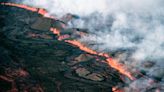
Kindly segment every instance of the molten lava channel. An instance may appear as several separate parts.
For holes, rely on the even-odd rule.
[[[111,58],[110,57],[108,54],[104,53],[99,53],[84,45],[80,42],[76,40],[63,40],[66,42],[77,47],[82,50],[90,54],[98,55],[99,56],[105,57],[106,59],[107,64],[109,65],[113,68],[117,70],[122,74],[126,76],[132,80],[136,79],[135,78],[135,76],[134,78],[131,72],[127,70],[127,67],[123,64],[122,64]],[[57,20],[53,17],[51,16],[49,16],[48,12],[44,9],[36,8],[27,6],[27,5],[20,4],[10,3],[0,3],[2,5],[12,6],[17,7],[24,9],[29,10],[33,12],[37,12],[39,14],[43,15],[43,17],[47,17],[53,19]],[[58,40],[62,40],[62,39],[70,37],[68,36],[70,35],[61,36],[60,34],[60,30],[58,30],[55,28],[50,28],[50,32],[51,31],[58,36]]]

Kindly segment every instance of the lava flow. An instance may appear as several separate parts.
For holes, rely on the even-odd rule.
[[[34,12],[38,12],[36,13],[43,15],[41,16],[46,17],[50,18],[55,19],[54,17],[49,15],[49,14],[45,9],[32,7],[26,5],[13,3],[8,3],[0,2],[1,6],[2,5],[10,6],[17,7],[28,10]]]
[[[87,47],[79,42],[80,41],[74,40],[65,40],[65,42],[67,42],[76,46],[80,48],[78,49],[80,49],[88,53],[92,54],[97,55],[97,52]]]
[[[111,58],[110,57],[108,54],[104,53],[99,53],[82,44],[82,43],[76,40],[65,40],[65,42],[69,43],[77,47],[80,47],[78,48],[90,54],[92,54],[104,57],[106,58],[106,62],[113,68],[117,70],[122,74],[126,76],[132,80],[135,80],[135,78],[130,71],[128,71],[126,66],[123,64],[118,63],[117,61]],[[17,7],[32,11],[33,12],[37,12],[39,14],[43,15],[43,17],[47,16],[47,14],[49,18],[51,18],[56,19],[53,17],[49,16],[48,12],[44,9],[37,8],[31,7],[25,5],[10,3],[0,3],[2,5],[14,6]],[[58,30],[55,28],[50,28],[50,32],[51,30],[54,34],[58,35],[58,40],[64,40],[62,39],[67,38],[71,37],[69,35],[61,36],[60,34],[60,30]]]
[[[123,92],[125,91],[116,87],[113,87],[112,90],[112,92]]]
[[[122,64],[117,62],[117,61],[111,58],[106,54],[97,54],[99,53],[89,48],[78,41],[76,40],[65,40],[65,42],[67,42],[76,46],[80,48],[78,49],[80,49],[88,53],[100,56],[106,57],[107,58],[106,61],[111,67],[119,71],[120,73],[125,75],[132,80],[136,80],[135,79],[132,75],[131,72],[128,71],[125,65]]]
[[[120,63],[119,63],[115,60],[109,57],[109,55],[105,53],[99,53],[91,49],[84,45],[80,42],[76,40],[65,40],[65,42],[69,43],[75,46],[80,47],[78,48],[88,53],[100,56],[106,57],[107,58],[106,61],[111,67],[119,71],[120,73],[125,75],[132,80],[136,79],[132,76],[132,75],[126,68],[126,66]],[[61,36],[60,35],[60,31],[54,28],[51,28],[51,30],[53,33],[58,35],[60,37],[58,39],[61,40],[60,38]],[[62,35],[63,39],[64,39],[64,38]]]

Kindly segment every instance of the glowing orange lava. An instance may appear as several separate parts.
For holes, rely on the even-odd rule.
[[[107,58],[106,60],[109,65],[120,72],[120,73],[125,75],[132,80],[136,80],[135,79],[132,75],[127,69],[127,67],[123,64],[119,63],[115,60],[111,58]]]
[[[9,3],[1,3],[1,5],[5,5],[18,7],[21,8],[35,12],[39,9],[37,8],[31,7],[21,4]]]
[[[116,88],[118,87],[113,87],[112,90],[112,92],[124,92],[124,90],[120,89]]]
[[[122,64],[111,58],[108,57],[110,56],[104,53],[97,54],[99,53],[87,47],[78,41],[76,40],[66,40],[64,41],[74,45],[78,47],[82,50],[88,53],[96,55],[103,56],[107,58],[106,60],[109,65],[113,68],[117,70],[122,74],[125,75],[132,80],[136,79],[132,76],[131,72],[128,71],[126,66],[123,64]]]
[[[49,15],[49,14],[45,9],[32,7],[26,5],[20,4],[11,3],[7,3],[1,2],[0,4],[3,5],[12,6],[17,7],[28,10],[34,12],[38,12],[36,13],[43,15],[41,16],[47,17],[53,19],[55,19],[55,17]]]
[[[106,53],[100,53],[97,55],[102,56],[107,58],[111,57]]]
[[[104,53],[99,53],[82,44],[82,43],[76,40],[65,40],[65,42],[69,43],[77,47],[80,47],[78,48],[90,54],[92,54],[104,57],[106,58],[106,62],[113,68],[117,70],[122,74],[125,75],[132,80],[136,79],[132,76],[132,75],[130,71],[128,71],[126,66],[123,64],[122,64],[111,58],[110,57],[108,54]],[[39,12],[38,13],[44,16],[49,15],[47,11],[44,9],[42,9],[31,7],[24,5],[20,4],[8,3],[0,3],[2,5],[6,5],[19,7],[21,8],[35,12]],[[58,40],[62,40],[69,37],[69,35],[60,36],[62,35],[60,35],[60,31],[55,28],[50,28],[50,32],[51,30],[54,34],[58,35]],[[79,34],[84,35],[82,32],[79,32]],[[49,16],[49,18],[53,18],[51,17]]]
[[[80,47],[78,48],[90,54],[92,54],[105,57],[106,59],[107,57],[106,61],[111,67],[117,70],[122,74],[125,75],[132,80],[136,79],[132,76],[131,72],[128,71],[126,66],[123,64],[122,64],[111,58],[110,57],[108,54],[104,53],[99,53],[91,49],[84,45],[80,42],[76,40],[65,40],[65,42],[69,43],[75,46]],[[61,36],[60,35],[60,31],[54,28],[49,29],[55,34],[59,35],[58,41],[59,40],[61,40],[65,38],[65,37]],[[70,36],[65,35],[66,37],[67,38]]]
[[[82,44],[78,41],[76,40],[66,40],[64,41],[74,45],[78,47],[82,50],[91,54],[93,54],[97,55],[97,52],[89,48]]]
[[[60,31],[55,28],[50,28],[50,32],[51,31],[55,34],[59,36],[60,36]]]
[[[64,35],[62,35],[58,37],[58,41],[59,39],[60,41],[65,39],[70,38],[70,35],[66,34]]]

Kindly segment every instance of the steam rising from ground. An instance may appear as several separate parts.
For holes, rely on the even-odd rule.
[[[138,59],[152,58],[154,59],[159,58],[163,58],[164,56],[164,35],[164,30],[163,32],[164,26],[164,17],[163,19],[164,13],[164,6],[162,5],[164,2],[163,0],[124,0],[84,0],[40,0],[42,1],[34,0],[25,0],[24,3],[29,4],[35,6],[42,7],[48,10],[51,14],[58,15],[58,16],[63,15],[67,13],[71,13],[76,14],[82,17],[80,20],[75,20],[73,26],[91,29],[89,30],[97,35],[91,35],[90,40],[96,41],[96,43],[101,43],[102,45],[98,47],[101,50],[116,50],[122,48],[135,48],[136,50],[134,54],[134,57]]]
[[[73,20],[69,23],[71,28],[72,27],[88,28],[91,34],[79,40],[86,42],[95,44],[90,47],[99,51],[112,52],[122,50],[126,51],[124,57],[119,59],[126,62],[123,62],[128,65],[146,71],[147,76],[160,77],[164,82],[164,62],[163,64],[164,58],[164,4],[164,0],[24,0],[24,3],[34,6],[41,7],[46,9],[53,15],[60,17],[67,13],[71,13],[79,15],[82,18],[78,20]],[[145,67],[144,64],[152,65],[151,67]],[[139,81],[132,83],[133,87]],[[130,51],[130,56],[129,54]]]
[[[93,13],[94,11],[103,12],[105,13],[108,7],[108,4],[106,4],[107,0],[95,0],[97,1],[91,0],[24,0],[24,3],[40,7],[44,7],[45,9],[49,10],[50,13],[57,15],[59,15],[59,16],[67,13],[71,13],[81,15],[87,15]]]

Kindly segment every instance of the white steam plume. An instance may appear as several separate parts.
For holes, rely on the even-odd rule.
[[[23,0],[23,3],[35,6],[41,7],[47,9],[50,13],[60,16],[64,14],[69,13],[81,15],[86,15],[90,14],[95,11],[96,11],[100,12],[105,13],[108,7],[107,3],[105,3],[109,0],[95,0],[97,1],[93,0]]]
[[[79,15],[82,18],[78,20],[73,20],[70,25],[71,26],[84,28],[88,28],[91,33],[90,35],[85,37],[81,39],[81,41],[91,43],[91,42],[95,44],[94,47],[92,44],[91,48],[101,51],[111,52],[112,51],[116,51],[122,49],[124,49],[131,52],[131,54],[127,55],[123,58],[119,58],[120,60],[124,60],[124,63],[130,66],[146,71],[146,74],[149,76],[161,78],[161,82],[157,85],[163,85],[164,83],[164,26],[164,0],[24,0],[23,4],[24,3],[30,5],[44,8],[48,10],[52,14],[60,17],[66,13],[70,13]],[[130,87],[133,88],[137,84],[142,82],[142,80],[146,83],[150,80],[144,79],[139,79],[139,80],[132,83]],[[144,87],[151,86],[152,85],[142,84],[147,86]],[[137,88],[140,89],[140,87]]]

